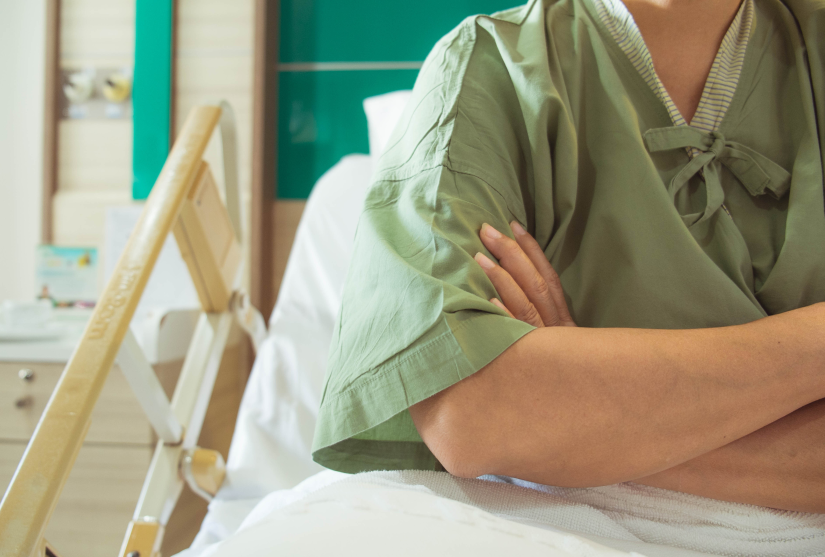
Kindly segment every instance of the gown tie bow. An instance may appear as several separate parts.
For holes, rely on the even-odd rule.
[[[789,191],[791,177],[788,171],[766,157],[746,146],[736,142],[726,140],[720,132],[707,133],[690,126],[674,126],[648,130],[644,135],[645,142],[650,153],[669,150],[689,148],[701,151],[677,173],[667,187],[671,200],[675,201],[676,194],[696,173],[703,172],[707,199],[706,208],[700,217],[688,225],[692,225],[706,220],[724,204],[724,191],[721,184],[721,164],[728,168],[753,197],[768,193],[778,200]]]

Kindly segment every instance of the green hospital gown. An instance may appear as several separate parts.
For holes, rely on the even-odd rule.
[[[329,468],[349,472],[383,469],[442,469],[418,434],[406,409],[483,368],[533,327],[509,317],[488,301],[497,293],[472,256],[485,249],[477,234],[483,222],[509,233],[509,221],[518,220],[537,240],[561,278],[574,321],[585,327],[688,328],[732,326],[825,300],[825,209],[822,172],[825,137],[825,1],[758,0],[739,83],[720,127],[712,134],[682,125],[675,128],[665,107],[600,21],[591,0],[535,0],[526,6],[490,16],[471,17],[438,43],[422,67],[409,105],[377,168],[356,233],[355,245],[333,342],[313,448],[313,459]]]

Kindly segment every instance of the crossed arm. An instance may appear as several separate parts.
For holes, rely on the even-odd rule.
[[[479,372],[409,409],[423,440],[450,473],[466,477],[497,473],[549,485],[590,486],[632,481],[714,498],[792,510],[825,513],[825,384],[825,304],[819,304],[738,326],[690,330],[594,329],[576,327],[567,310],[559,280],[536,241],[514,224],[515,241],[484,225],[481,239],[501,264],[476,256],[502,299],[493,301],[513,316],[538,326]]]

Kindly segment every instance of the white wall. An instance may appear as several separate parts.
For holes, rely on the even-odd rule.
[[[40,240],[40,218],[41,212],[45,39],[45,0],[0,0],[0,300],[7,299],[27,300],[34,297],[34,251]]]

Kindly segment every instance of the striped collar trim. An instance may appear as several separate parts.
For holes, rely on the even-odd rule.
[[[708,76],[699,105],[690,125],[696,128],[709,133],[718,129],[730,105],[740,77],[754,18],[753,0],[744,0],[723,39]],[[594,0],[599,18],[640,75],[664,104],[675,126],[688,124],[673,102],[658,76],[643,38],[631,14],[621,0]]]

